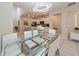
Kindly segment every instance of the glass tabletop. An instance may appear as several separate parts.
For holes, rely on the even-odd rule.
[[[47,43],[49,41],[39,36],[36,37],[33,37],[33,38],[26,41],[25,40],[25,44],[24,42],[26,49],[27,47],[29,51],[30,49],[30,52],[26,55],[31,56],[41,56],[47,53],[48,48]]]
[[[29,39],[23,42],[18,42],[10,44],[7,44],[4,48],[4,56],[41,56],[47,53],[48,48],[47,44],[48,40],[43,38],[39,36],[36,36],[31,39]],[[22,45],[26,48],[22,48],[24,49],[24,52],[22,52],[21,44],[24,44]],[[28,51],[25,51],[26,50]]]

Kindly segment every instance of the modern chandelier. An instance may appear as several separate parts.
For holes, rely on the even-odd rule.
[[[33,9],[33,12],[42,12],[40,13],[45,12],[46,12],[50,9],[51,5],[50,3],[39,3],[35,5]]]

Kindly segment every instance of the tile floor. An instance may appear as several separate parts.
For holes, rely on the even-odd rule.
[[[59,55],[62,56],[79,56],[79,42],[78,41],[68,40],[64,40],[64,42],[60,49],[59,50]]]

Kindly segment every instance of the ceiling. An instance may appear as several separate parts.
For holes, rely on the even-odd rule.
[[[32,13],[30,14],[37,15],[38,14],[39,15],[41,13],[37,13],[33,12],[33,9],[36,3],[37,4],[40,2],[14,2],[13,4],[18,7],[25,9],[26,11]],[[53,11],[60,9],[69,7],[68,4],[72,2],[45,2],[43,3],[48,3],[52,4],[52,6],[48,12],[46,13],[50,12],[51,13]],[[71,6],[75,6],[79,5],[78,1],[77,3],[74,3],[76,4]]]

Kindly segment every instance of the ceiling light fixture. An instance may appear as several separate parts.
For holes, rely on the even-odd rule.
[[[39,3],[38,5],[37,3],[33,9],[33,12],[46,12],[50,9],[51,5],[50,3]]]

